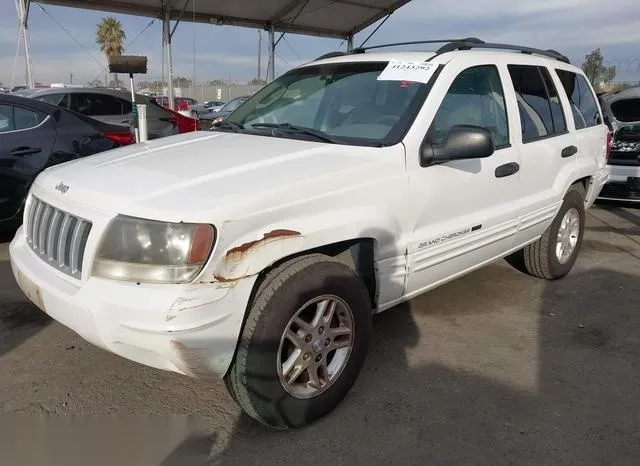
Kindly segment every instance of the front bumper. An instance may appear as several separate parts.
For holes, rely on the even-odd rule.
[[[640,166],[609,165],[610,173],[608,182],[604,185],[597,199],[620,201],[640,202],[640,187],[629,182],[629,178],[640,178]]]
[[[10,245],[10,262],[15,279],[22,291],[36,306],[92,344],[130,360],[156,368],[175,372],[197,378],[222,377],[231,364],[242,325],[247,303],[256,277],[249,277],[230,283],[206,283],[190,285],[139,285],[91,277],[84,281],[72,279],[49,266],[34,253],[27,244],[21,226]]]

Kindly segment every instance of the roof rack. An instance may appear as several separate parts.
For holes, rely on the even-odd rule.
[[[496,49],[516,51],[526,54],[535,54],[544,56],[550,58],[556,59],[565,63],[570,63],[570,59],[554,50],[545,50],[522,46],[508,44],[494,43],[487,43],[482,41],[472,40],[474,41],[463,40],[461,41],[452,41],[438,49],[434,57],[449,52],[459,50],[469,50],[473,48],[492,49]]]
[[[368,50],[391,47],[409,45],[445,43],[459,43],[463,42],[468,43],[484,43],[480,39],[474,38],[466,38],[462,39],[446,39],[430,40],[416,41],[382,44],[365,47],[359,47],[355,48],[350,52],[335,51],[324,54],[313,60],[315,62],[324,59],[347,55],[364,53]]]
[[[354,49],[352,53],[363,53],[368,50],[391,47],[409,45],[429,44],[442,43],[460,43],[462,42],[472,44],[480,44],[485,43],[479,39],[470,37],[471,38],[457,39],[444,39],[426,40],[418,41],[402,42],[386,44],[382,44],[365,47],[359,47]]]
[[[469,50],[473,48],[492,49],[507,50],[516,51],[527,54],[535,54],[558,60],[566,63],[570,63],[570,59],[554,50],[545,50],[522,46],[507,44],[485,42],[477,38],[471,37],[462,39],[446,39],[415,41],[375,45],[366,47],[359,47],[350,52],[331,52],[318,57],[314,61],[340,56],[365,53],[368,50],[391,47],[410,45],[446,43],[436,51],[435,55],[427,60],[428,62],[437,56],[449,52],[459,50]]]

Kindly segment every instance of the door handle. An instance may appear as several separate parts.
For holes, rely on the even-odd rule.
[[[519,164],[515,162],[511,162],[497,167],[495,170],[495,176],[498,178],[505,177],[513,175],[519,171]]]
[[[11,150],[10,155],[20,157],[39,153],[41,152],[41,148],[34,148],[23,146]]]
[[[576,146],[570,145],[572,146],[565,147],[561,152],[561,157],[563,158],[567,158],[572,156],[578,153],[578,149]]]

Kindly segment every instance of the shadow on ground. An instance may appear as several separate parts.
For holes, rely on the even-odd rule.
[[[208,447],[212,464],[441,464],[524,465],[565,464],[632,465],[640,455],[640,400],[637,395],[640,383],[640,300],[636,291],[640,277],[599,268],[582,273],[575,272],[562,280],[545,284],[539,307],[532,319],[537,351],[532,354],[536,383],[529,390],[483,375],[481,370],[462,370],[435,363],[410,368],[406,356],[419,340],[432,338],[429,334],[418,335],[417,319],[438,317],[438,309],[428,309],[430,298],[420,303],[420,312],[404,305],[376,317],[374,343],[365,367],[353,391],[335,411],[315,424],[297,431],[273,432],[259,425],[245,416],[241,416],[229,441],[220,444],[218,435],[198,439],[190,438],[162,464],[200,464]],[[498,284],[509,269],[493,268],[475,274],[491,274],[486,281],[496,283],[495,300],[503,300],[508,290],[501,290]],[[466,305],[457,287],[450,286],[431,302],[446,301],[453,307]],[[474,310],[466,307],[461,313],[451,317],[461,326],[474,317]],[[501,338],[486,340],[487,352],[501,345]],[[504,351],[514,353],[526,349],[505,344]],[[493,300],[493,295],[483,294],[483,299]],[[198,462],[188,462],[198,452]],[[434,341],[432,345],[448,344],[444,341]]]
[[[0,309],[0,357],[30,338],[41,330],[52,321],[49,317],[35,306],[29,303],[15,282],[8,258],[0,257]],[[9,241],[14,235],[5,232],[0,240],[0,246],[7,247],[2,241]]]

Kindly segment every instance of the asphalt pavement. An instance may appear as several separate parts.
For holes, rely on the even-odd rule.
[[[640,208],[605,204],[591,210],[582,251],[573,272],[561,281],[547,282],[523,275],[501,261],[375,317],[373,344],[364,369],[351,393],[333,413],[311,426],[296,431],[272,432],[244,416],[231,400],[222,383],[206,383],[135,364],[92,346],[29,304],[14,283],[7,257],[7,244],[0,247],[0,465],[163,465],[228,464],[251,465],[289,464],[438,465],[631,465],[640,463]]]

